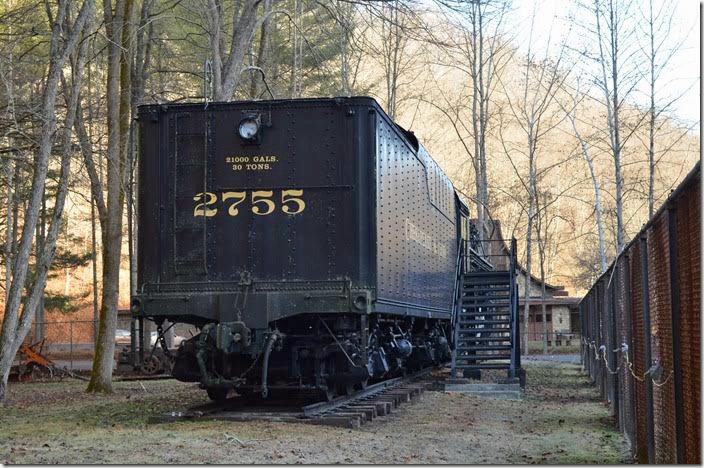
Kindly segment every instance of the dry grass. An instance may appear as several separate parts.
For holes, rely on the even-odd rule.
[[[193,385],[168,381],[143,382],[144,390],[138,382],[116,382],[116,393],[107,397],[83,394],[84,383],[72,381],[12,385],[9,404],[0,415],[0,462],[7,463],[440,463],[619,463],[625,459],[626,447],[623,439],[613,428],[605,407],[596,400],[596,392],[573,364],[527,363],[528,384],[524,401],[512,401],[430,391],[418,402],[356,430],[296,424],[259,422],[184,422],[150,426],[145,422],[150,414],[180,409],[205,401],[205,395]]]

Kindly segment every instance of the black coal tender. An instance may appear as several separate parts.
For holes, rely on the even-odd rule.
[[[162,324],[164,320],[194,324],[201,332],[180,346],[172,372],[178,380],[200,382],[212,399],[223,399],[232,387],[242,394],[297,390],[318,392],[328,398],[366,384],[449,359],[450,328],[460,238],[466,237],[468,208],[457,197],[454,187],[413,134],[396,125],[371,97],[353,97],[194,104],[147,105],[139,108],[138,253],[138,293],[131,299],[132,314]]]

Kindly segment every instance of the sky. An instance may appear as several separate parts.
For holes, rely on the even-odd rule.
[[[700,3],[694,0],[663,0],[673,5],[673,17],[672,26],[663,46],[671,48],[681,44],[663,72],[655,94],[667,100],[682,95],[672,106],[671,116],[689,126],[700,121]],[[568,44],[576,44],[579,40],[579,33],[572,22],[572,29],[568,18],[576,9],[576,0],[514,0],[509,29],[515,36],[516,43],[522,52],[527,54],[534,8],[536,12],[533,28],[533,45],[540,50],[545,50],[545,45],[549,43],[549,53],[556,56],[560,48],[560,39],[569,33]],[[631,100],[643,105],[648,103],[646,82],[629,95]],[[639,17],[642,11],[647,12],[648,0],[632,0],[631,16],[634,20]],[[655,11],[664,4],[662,0],[654,0]],[[640,35],[639,40],[643,41],[646,36]],[[589,5],[590,0],[581,0]]]

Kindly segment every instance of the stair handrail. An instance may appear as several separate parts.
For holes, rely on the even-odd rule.
[[[456,262],[455,275],[455,281],[453,293],[452,315],[451,324],[454,328],[455,319],[456,321],[459,288],[461,280],[462,270],[462,264],[464,248],[464,242],[461,238],[458,243],[458,250]]]
[[[457,343],[459,338],[457,329],[458,317],[459,294],[463,271],[463,264],[464,240],[460,238],[458,241],[458,249],[455,273],[455,282],[453,296],[451,327],[453,339],[452,346],[453,344],[451,370],[451,374],[454,378],[455,374]]]
[[[510,286],[509,290],[511,305],[511,326],[513,339],[511,345],[510,377],[515,378],[518,374],[520,367],[520,327],[518,313],[518,294],[516,278],[517,256],[517,242],[514,236],[511,240],[510,273]]]

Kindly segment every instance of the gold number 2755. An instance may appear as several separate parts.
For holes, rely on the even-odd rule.
[[[266,216],[276,212],[276,204],[274,200],[274,191],[268,190],[256,190],[250,192],[251,212],[260,216]],[[303,199],[303,189],[285,189],[281,191],[281,211],[289,215],[295,215],[304,211],[306,207],[306,203]],[[211,217],[216,215],[218,211],[217,202],[219,197],[215,193],[207,192],[201,192],[196,194],[193,198],[197,203],[194,209],[193,216]],[[227,212],[229,216],[238,216],[240,212],[239,206],[248,199],[246,191],[230,191],[221,193],[221,201],[224,203],[230,200]]]

